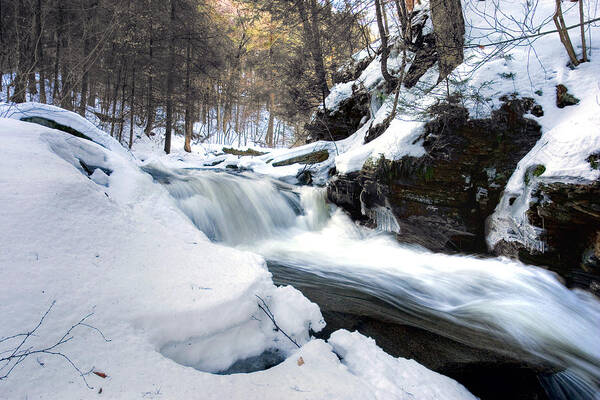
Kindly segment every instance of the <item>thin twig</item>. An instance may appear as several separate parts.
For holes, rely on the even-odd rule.
[[[284,331],[279,327],[275,320],[275,318],[273,314],[264,300],[264,299],[257,295],[255,296],[262,302],[262,306],[259,302],[258,306],[267,316],[272,322],[274,324],[276,332],[277,331],[279,331],[295,345],[299,348],[302,347]]]
[[[89,318],[94,314],[93,312],[86,315],[80,321],[73,325],[64,333],[60,339],[50,346],[36,349],[32,346],[24,348],[27,341],[40,327],[57,301],[53,301],[47,310],[40,319],[36,326],[30,331],[26,333],[21,333],[5,337],[0,339],[0,343],[8,342],[12,339],[23,337],[19,344],[12,350],[1,352],[0,354],[10,353],[10,355],[0,358],[0,371],[7,369],[4,375],[0,375],[0,381],[7,379],[16,366],[32,355],[46,354],[63,358],[77,371],[87,387],[93,389],[88,383],[85,376],[90,374],[93,368],[89,372],[85,373],[65,354],[58,350],[58,347],[70,341],[75,337],[70,334],[78,327],[84,327],[98,332],[105,342],[109,342],[112,340],[107,338],[99,329],[85,322]],[[36,358],[39,365],[44,366],[40,359]]]

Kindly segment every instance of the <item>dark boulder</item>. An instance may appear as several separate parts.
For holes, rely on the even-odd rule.
[[[318,150],[313,152],[276,162],[272,164],[274,167],[285,166],[294,164],[298,163],[303,164],[314,164],[322,162],[329,158],[329,152],[326,150]]]
[[[296,180],[297,179],[300,185],[310,185],[313,181],[311,172],[309,170],[303,169],[305,170],[301,170],[296,176]]]
[[[68,126],[60,124],[53,120],[47,118],[36,116],[32,116],[30,117],[25,117],[21,118],[21,121],[33,123],[37,124],[53,129],[59,130],[68,133],[72,135],[86,140],[93,141],[91,138],[80,132]]]
[[[352,96],[342,101],[336,110],[327,110],[319,109],[315,114],[311,122],[305,125],[305,129],[309,134],[309,138],[308,142],[323,140],[331,141],[344,139],[351,135],[358,129],[363,118],[369,116],[369,109],[370,97],[366,89],[360,88],[356,90]]]
[[[558,108],[565,108],[563,107],[579,104],[580,100],[576,98],[576,97],[569,93],[567,87],[561,84],[556,86],[556,104]]]

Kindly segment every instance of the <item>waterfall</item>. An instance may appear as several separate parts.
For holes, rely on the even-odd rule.
[[[296,223],[296,217],[302,210],[299,195],[291,191],[288,186],[270,179],[252,179],[239,175],[234,175],[227,172],[201,171],[170,171],[156,165],[144,167],[144,170],[149,173],[165,186],[181,210],[191,219],[194,224],[212,240],[234,245],[252,242],[259,238],[272,237],[283,229],[288,228]]]
[[[299,188],[286,185],[269,178],[212,171],[169,171],[147,167],[147,171],[164,185],[186,215],[210,238],[256,252],[273,262],[326,279],[332,285],[356,289],[373,296],[396,308],[425,319],[442,320],[489,336],[569,370],[569,374],[550,382],[574,382],[573,373],[595,383],[600,382],[600,302],[589,293],[565,288],[554,274],[540,268],[528,266],[507,259],[437,254],[419,247],[399,243],[385,230],[396,231],[398,222],[385,210],[380,210],[381,227],[377,230],[369,230],[354,223],[341,210],[327,204],[325,189],[308,187]],[[465,339],[447,332],[437,332],[460,341]]]

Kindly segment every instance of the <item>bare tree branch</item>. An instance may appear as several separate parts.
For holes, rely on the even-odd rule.
[[[26,346],[28,341],[38,330],[56,303],[54,300],[34,328],[26,333],[20,333],[2,338],[0,339],[0,343],[10,343],[13,339],[22,338],[15,347],[0,353],[1,354],[11,353],[8,356],[0,357],[0,372],[5,371],[0,377],[0,381],[7,379],[13,370],[30,356],[44,354],[62,358],[76,370],[88,388],[93,389],[88,383],[85,376],[90,374],[94,369],[84,373],[69,357],[58,348],[75,338],[72,334],[75,329],[79,327],[84,327],[97,332],[106,343],[111,341],[97,328],[85,322],[89,318],[94,314],[93,312],[88,314],[76,323],[71,326],[54,344],[44,347]],[[38,357],[37,361],[39,365],[44,366]]]

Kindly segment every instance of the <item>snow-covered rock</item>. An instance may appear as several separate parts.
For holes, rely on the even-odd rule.
[[[81,133],[100,145],[127,158],[132,158],[131,154],[114,138],[106,134],[92,123],[78,114],[52,105],[32,102],[24,103],[0,103],[0,118],[8,118],[20,120],[33,117],[41,117],[69,127]]]

